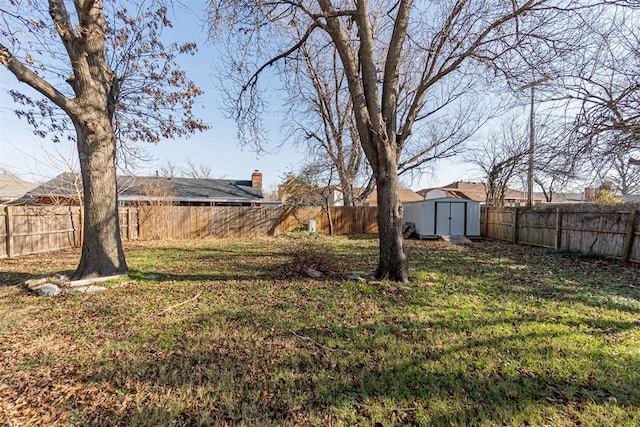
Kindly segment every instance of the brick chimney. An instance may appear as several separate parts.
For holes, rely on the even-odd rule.
[[[262,188],[262,174],[259,170],[255,170],[252,174],[251,181],[252,182],[251,186],[253,187]]]

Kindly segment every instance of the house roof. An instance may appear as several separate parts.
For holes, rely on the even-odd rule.
[[[579,203],[585,201],[585,193],[557,193],[553,192],[551,203]],[[534,195],[534,199],[540,198],[546,201],[546,199],[543,193],[535,192]]]
[[[423,200],[423,197],[418,194],[410,189],[400,188],[398,191],[399,202],[403,203]],[[365,201],[372,203],[373,202],[377,202],[377,192],[373,191]]]
[[[486,196],[485,185],[481,183],[459,181],[441,187],[427,188],[417,191],[423,198],[427,196],[428,193],[434,190],[439,190],[445,194],[445,197],[455,198],[471,200],[482,202],[486,201]]]
[[[262,187],[252,187],[252,180],[244,180],[205,179],[187,178],[145,177],[129,176],[118,176],[117,181],[119,200],[163,200],[186,201],[262,201]],[[77,186],[73,183],[78,182],[78,189],[82,192],[82,184],[78,174],[70,173],[63,173],[46,183],[30,191],[29,195],[33,197],[55,196],[60,197],[75,197]]]
[[[456,181],[450,184],[440,187],[422,189],[416,192],[424,197],[432,190],[440,190],[446,192],[446,197],[466,199],[482,202],[486,201],[487,194],[485,184],[477,182]],[[507,188],[505,192],[505,200],[523,200],[527,199],[527,194],[524,192]],[[544,199],[542,196],[534,194],[534,199]]]
[[[13,200],[22,197],[23,195],[37,186],[37,184],[25,181],[10,174],[0,174],[0,200]]]

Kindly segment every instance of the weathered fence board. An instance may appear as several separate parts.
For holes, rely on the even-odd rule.
[[[377,207],[330,207],[328,210],[321,207],[282,207],[282,219],[280,227],[282,233],[300,230],[306,230],[310,220],[316,221],[316,227],[318,231],[328,234],[330,233],[329,216],[333,225],[333,234],[337,235],[354,234],[375,234],[378,232],[377,219]]]
[[[215,237],[221,238],[232,237],[272,236],[287,232],[307,229],[309,221],[316,220],[316,230],[328,234],[330,230],[327,210],[320,207],[198,207],[177,206],[147,206],[138,208],[139,238],[143,240],[164,239],[181,239]],[[362,234],[377,233],[377,212],[375,207],[331,207],[330,211],[334,234]]]
[[[151,240],[271,236],[306,228],[310,220],[316,220],[316,230],[328,234],[330,230],[327,210],[320,207],[200,207],[178,206],[143,206],[118,209],[122,240]],[[76,206],[68,207],[38,206],[39,207],[9,206],[0,209],[0,258],[20,256],[78,246],[81,240],[81,227],[80,208]],[[329,209],[333,225],[333,234],[356,234],[377,233],[377,209],[373,207],[334,207]]]
[[[34,254],[76,246],[79,236],[76,228],[79,223],[79,211],[73,207],[57,207],[53,206],[39,207],[5,206],[1,221],[4,226],[4,232],[2,238],[3,245],[0,249],[0,257],[17,256],[27,254]]]
[[[608,257],[640,262],[640,213],[640,204],[601,205],[593,204],[575,204],[570,205],[551,205],[539,207],[483,207],[481,219],[483,236],[517,243],[596,254]]]
[[[215,237],[219,238],[232,237],[249,237],[275,235],[279,233],[281,210],[277,208],[265,207],[196,207],[182,206],[145,206],[138,208],[139,216],[139,238],[143,240],[170,239],[185,239]]]
[[[12,257],[53,251],[78,246],[81,240],[81,227],[80,208],[76,206],[5,206],[0,209],[0,258]],[[137,212],[129,208],[121,208],[119,212],[121,228],[121,235],[123,240],[138,239]]]

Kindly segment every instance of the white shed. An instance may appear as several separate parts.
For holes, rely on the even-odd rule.
[[[454,198],[439,198],[414,202],[404,203],[404,222],[415,222],[417,234],[424,236],[434,236],[438,235],[469,236],[469,237],[480,236],[480,202],[466,199]]]

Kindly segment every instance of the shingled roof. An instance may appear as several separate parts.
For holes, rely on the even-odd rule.
[[[415,192],[409,189],[403,188],[398,188],[398,196],[400,203],[405,203],[410,202],[419,201],[423,200],[423,197]],[[377,192],[373,191],[365,201],[367,203],[371,206],[377,206]]]
[[[17,199],[23,196],[23,195],[37,186],[37,184],[25,181],[10,174],[0,174],[0,202],[5,201],[9,201]]]
[[[119,200],[124,201],[159,200],[170,200],[180,202],[261,202],[263,197],[261,187],[252,186],[252,180],[200,179],[193,178],[118,176],[117,181]],[[82,183],[78,174],[70,173],[64,173],[32,190],[28,194],[31,198],[50,197],[75,197],[77,181],[78,189],[82,192]],[[167,190],[163,194],[149,191],[150,188],[159,188],[159,186]]]
[[[446,197],[465,199],[477,201],[481,202],[485,202],[487,196],[485,183],[458,181],[441,187],[429,188],[419,190],[417,193],[424,197],[432,190],[439,190],[447,195]],[[505,200],[526,200],[527,196],[524,192],[507,188],[505,191]]]

